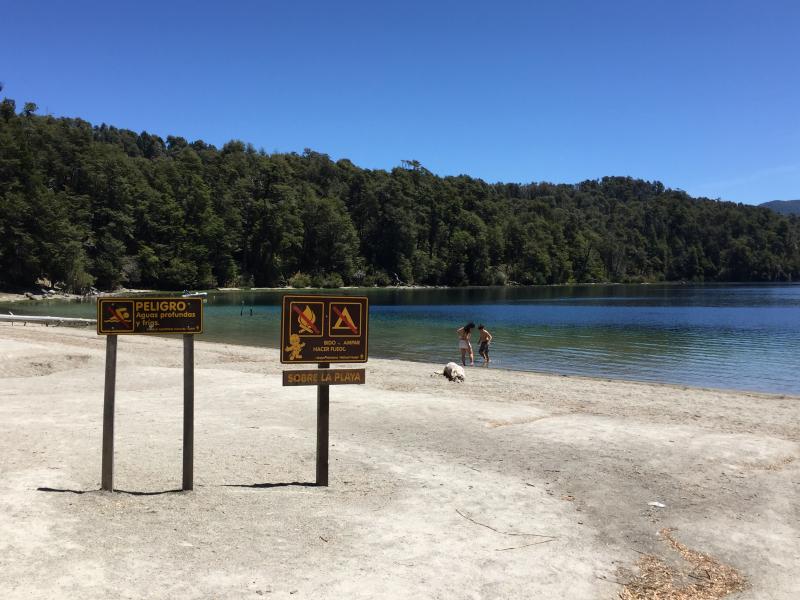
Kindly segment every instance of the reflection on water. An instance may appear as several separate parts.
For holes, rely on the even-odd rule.
[[[352,290],[331,293],[367,294],[370,298],[370,352],[373,357],[403,358],[443,364],[458,357],[455,329],[469,321],[485,324],[495,337],[492,352],[494,365],[504,368],[678,383],[682,384],[800,394],[800,285],[643,285],[613,286]],[[243,292],[211,292],[206,307],[206,340],[272,347],[278,344],[279,301],[284,291],[251,291]],[[0,307],[20,313],[92,316],[93,305],[19,303]]]

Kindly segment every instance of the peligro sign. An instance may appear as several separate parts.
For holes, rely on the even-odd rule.
[[[198,334],[203,332],[203,298],[186,298],[162,297],[160,298],[107,298],[98,300],[98,314],[97,318],[98,334],[112,335],[125,334]]]
[[[101,490],[114,491],[114,440],[116,363],[118,336],[129,334],[183,334],[184,373],[183,465],[182,490],[193,490],[194,404],[194,334],[203,333],[203,298],[151,297],[119,298],[100,298],[97,303],[97,334],[106,335],[106,356],[104,400]]]

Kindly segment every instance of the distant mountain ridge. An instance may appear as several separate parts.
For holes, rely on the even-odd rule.
[[[788,215],[800,215],[800,199],[795,200],[776,200],[763,203],[758,206],[768,208],[781,214]]]

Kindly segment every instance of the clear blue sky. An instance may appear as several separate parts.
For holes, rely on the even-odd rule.
[[[0,25],[0,76],[6,97],[38,103],[41,111],[165,135],[171,134],[218,144],[237,138],[269,151],[301,151],[306,147],[371,168],[389,168],[414,158],[439,175],[466,173],[490,181],[574,181],[620,174],[660,181],[693,194],[751,203],[800,197],[800,1],[671,0],[507,2],[503,1],[237,2],[84,2],[76,1],[4,3]]]

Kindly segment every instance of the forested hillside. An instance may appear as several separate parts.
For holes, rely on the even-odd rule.
[[[361,169],[347,160],[334,161],[314,151],[270,155],[235,140],[218,149],[203,142],[134,132],[75,119],[35,115],[36,105],[26,104],[21,111],[7,98],[0,106],[0,285],[29,286],[41,276],[77,291],[93,285],[107,290],[121,285],[164,289],[203,288],[226,285],[385,285],[394,283],[463,285],[682,280],[693,281],[783,281],[800,279],[800,219],[761,208],[694,198],[658,183],[614,176],[578,184],[491,184],[465,176],[437,177],[413,160],[390,171]]]

